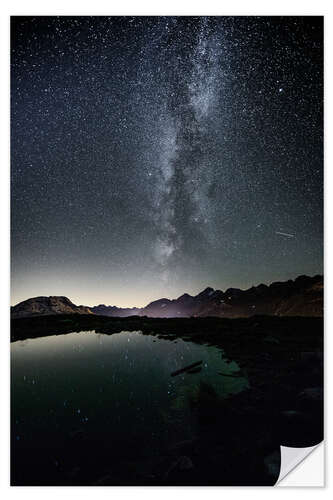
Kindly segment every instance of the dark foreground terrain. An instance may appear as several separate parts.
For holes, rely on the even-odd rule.
[[[11,341],[92,330],[109,335],[124,331],[136,331],[175,341],[179,338],[200,344],[213,345],[221,349],[226,357],[237,362],[243,375],[248,378],[248,389],[225,398],[219,398],[211,387],[201,384],[198,396],[190,403],[198,423],[198,433],[195,439],[178,443],[162,450],[160,456],[140,458],[142,450],[131,449],[130,460],[126,443],[113,443],[112,447],[93,442],[88,434],[76,433],[68,437],[65,453],[77,467],[69,469],[54,467],[55,458],[48,455],[47,442],[42,452],[25,448],[14,437],[15,421],[12,422],[11,476],[13,485],[274,485],[278,478],[280,469],[280,445],[295,447],[307,447],[319,443],[323,438],[323,318],[258,316],[236,319],[206,318],[162,319],[141,317],[117,318],[89,315],[57,315],[12,320]],[[226,375],[221,373],[221,384]]]

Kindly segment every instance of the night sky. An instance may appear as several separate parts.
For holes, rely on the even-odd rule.
[[[300,17],[27,17],[11,19],[11,143],[12,303],[40,295],[65,295],[78,304],[92,305],[103,303],[121,306],[141,306],[160,297],[174,298],[185,292],[195,294],[208,286],[224,290],[229,287],[247,288],[257,284],[322,273],[323,229],[323,131],[322,18]]]

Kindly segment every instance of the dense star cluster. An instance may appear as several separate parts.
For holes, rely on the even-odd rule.
[[[175,297],[183,292],[196,293],[207,286],[224,289],[230,286],[244,288],[256,284],[322,272],[322,179],[323,175],[322,128],[322,18],[293,17],[13,17],[11,54],[12,268],[13,303],[38,295],[67,295],[75,302],[90,305],[103,302],[124,306],[142,305],[161,296]]]

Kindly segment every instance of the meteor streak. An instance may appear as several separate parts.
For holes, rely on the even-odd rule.
[[[291,238],[294,238],[295,236],[295,235],[287,233],[281,232],[276,232],[276,234],[284,236]]]

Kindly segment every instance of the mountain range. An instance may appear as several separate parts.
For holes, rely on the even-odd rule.
[[[44,297],[36,297],[23,301],[11,308],[11,315],[12,319],[34,316],[57,314],[94,314],[102,316],[122,317],[133,316],[144,316],[166,318],[197,317],[214,316],[230,318],[245,317],[261,314],[280,316],[323,316],[323,277],[318,275],[313,277],[305,276],[300,276],[294,280],[290,280],[282,282],[275,282],[270,285],[262,285],[254,286],[245,291],[237,288],[228,288],[225,292],[208,287],[197,295],[193,296],[185,293],[176,299],[170,299],[164,298],[151,302],[143,308],[122,308],[114,306],[107,306],[103,304],[91,307],[73,304],[67,297],[58,296]]]
[[[228,288],[225,292],[208,287],[196,296],[192,296],[186,293],[175,299],[162,298],[152,302],[142,308],[119,308],[115,306],[109,306],[102,304],[92,307],[73,304],[67,297],[61,296],[39,297],[31,298],[19,303],[11,308],[11,315],[13,319],[18,318],[45,315],[62,314],[91,314],[116,317],[141,316],[170,318],[171,317],[203,317],[212,316],[232,318],[239,317],[247,317],[255,315],[302,316],[323,316],[323,276],[317,275],[313,277],[300,276],[294,280],[290,280],[283,282],[275,282],[269,285],[260,284],[245,290],[234,288]]]

